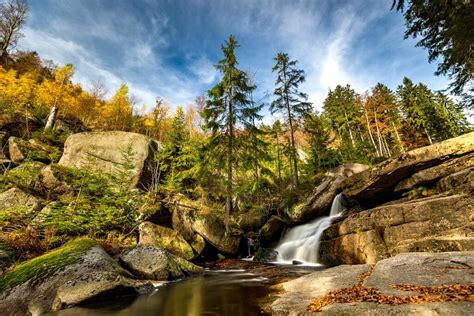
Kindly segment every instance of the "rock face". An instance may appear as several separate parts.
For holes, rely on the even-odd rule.
[[[63,155],[58,163],[66,166],[79,167],[87,167],[93,170],[112,174],[116,174],[119,172],[127,174],[125,181],[129,182],[130,187],[147,187],[151,181],[153,169],[153,159],[154,155],[158,150],[158,143],[143,135],[134,133],[115,131],[110,132],[89,132],[74,134],[68,137],[65,143]]]
[[[202,268],[191,263],[162,249],[146,245],[140,245],[120,256],[120,263],[136,275],[145,279],[160,280],[171,280],[194,274],[203,272]]]
[[[149,222],[142,222],[139,227],[139,243],[143,245],[149,245],[166,250],[172,253],[185,259],[189,260],[193,259],[195,255],[194,255],[192,247],[187,243],[183,236],[176,231],[165,227],[153,224]]]
[[[385,205],[353,214],[342,220],[331,225],[323,234],[319,252],[321,262],[328,265],[370,263],[404,252],[419,252],[423,251],[434,252],[474,250],[474,197],[468,193],[448,196],[443,195],[410,201]]]
[[[36,315],[51,311],[55,311],[84,302],[100,298],[103,295],[113,295],[117,296],[134,294],[153,288],[150,283],[131,279],[132,275],[121,267],[101,248],[93,240],[82,238],[70,242],[63,246],[48,253],[19,265],[12,270],[0,276],[0,315],[20,315],[29,313]]]
[[[252,231],[258,231],[265,223],[268,217],[266,211],[262,209],[257,208],[253,208],[244,213],[240,214],[239,217],[238,221],[241,228],[243,230],[247,232]]]
[[[372,168],[357,174],[344,180],[341,186],[346,196],[364,205],[375,205],[382,200],[387,200],[394,195],[395,189],[401,181],[410,177],[420,171],[441,164],[442,162],[468,154],[474,151],[474,131],[467,134],[428,146],[412,150],[397,158],[390,159]],[[416,176],[411,180],[405,180],[408,182],[400,185],[399,189],[408,188],[418,181]],[[427,171],[424,176],[429,176]]]
[[[289,210],[287,213],[289,219],[293,224],[305,222],[316,217],[321,216],[329,212],[330,208],[335,196],[340,192],[343,180],[356,174],[368,169],[369,167],[362,164],[350,163],[336,168],[330,172],[326,173],[320,184],[316,187],[314,191],[305,202]]]
[[[26,193],[21,190],[17,188],[12,188],[0,194],[0,211],[3,211],[15,208],[21,208],[23,212],[28,213],[26,214],[31,214],[37,211],[42,207],[43,201],[30,194]]]
[[[285,224],[281,218],[277,216],[274,215],[270,217],[270,218],[260,230],[259,233],[259,240],[264,243],[269,243],[271,242],[278,241],[285,227]]]
[[[201,237],[208,243],[224,254],[229,255],[234,255],[238,253],[241,242],[241,232],[234,230],[227,231],[222,219],[217,217],[207,210],[199,210],[198,208],[191,205],[186,205],[182,201],[179,205],[173,206],[172,217],[172,228],[181,233],[188,242],[192,244],[197,253],[201,253],[204,251],[204,247],[200,246],[196,244],[200,238],[197,235]],[[197,250],[201,248],[201,252]]]
[[[424,287],[427,289],[458,284],[465,286],[472,286],[473,277],[470,268],[474,267],[474,252],[440,253],[439,254],[419,253],[405,253],[378,262],[372,269],[370,265],[344,265],[312,273],[283,284],[285,292],[268,308],[270,313],[280,315],[298,315],[305,314],[309,305],[315,300],[321,299],[330,292],[358,286],[362,288],[371,288],[383,297],[395,296],[410,301],[410,297],[417,297],[421,293],[394,288],[398,285],[411,285]],[[429,303],[391,305],[363,301],[359,302],[336,303],[323,306],[320,312],[324,315],[401,315],[413,314],[434,315],[444,314],[459,315],[472,315],[474,308],[473,303],[465,301],[453,302],[444,301]],[[425,298],[434,294],[424,294]]]

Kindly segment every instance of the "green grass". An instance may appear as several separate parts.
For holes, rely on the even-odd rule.
[[[20,264],[13,269],[2,276],[0,276],[0,292],[9,290],[28,281],[31,282],[28,286],[34,286],[43,280],[79,260],[83,254],[96,245],[94,240],[87,238],[78,238],[67,243],[61,247],[51,251],[43,255]]]

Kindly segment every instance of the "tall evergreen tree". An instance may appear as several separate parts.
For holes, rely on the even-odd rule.
[[[297,120],[301,118],[311,110],[311,103],[307,101],[308,95],[298,90],[299,85],[305,81],[304,71],[296,68],[298,61],[294,60],[290,60],[288,54],[279,52],[274,59],[276,62],[272,70],[277,73],[276,86],[273,94],[277,97],[272,103],[270,109],[272,113],[281,112],[285,114],[290,130],[290,142],[291,150],[290,154],[293,165],[293,173],[295,186],[299,184],[298,171],[298,157],[294,134],[297,127]]]
[[[226,162],[226,214],[230,216],[233,212],[233,177],[235,166],[235,160],[236,148],[238,144],[235,130],[238,125],[244,125],[248,122],[255,116],[255,112],[252,108],[252,102],[249,97],[250,93],[255,89],[255,86],[250,84],[249,78],[245,72],[237,68],[238,64],[235,54],[235,50],[239,46],[232,34],[222,47],[224,58],[217,63],[216,67],[222,74],[221,81],[208,91],[209,98],[203,111],[203,116],[207,126],[212,132],[211,142],[209,148],[211,149],[224,146],[223,158]]]
[[[344,86],[337,85],[334,90],[330,90],[324,102],[323,107],[327,117],[330,121],[332,126],[339,134],[344,142],[350,141],[351,146],[355,148],[356,142],[356,132],[359,128],[361,115],[356,106],[356,92],[348,85]]]

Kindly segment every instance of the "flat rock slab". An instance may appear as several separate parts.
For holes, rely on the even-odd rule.
[[[324,298],[329,292],[353,287],[358,285],[364,288],[375,288],[379,294],[386,296],[392,295],[401,296],[416,296],[421,294],[414,292],[398,290],[392,286],[399,285],[409,285],[431,287],[447,286],[458,284],[473,286],[474,278],[474,252],[451,252],[447,253],[407,253],[383,260],[374,265],[343,265],[312,273],[283,284],[284,293],[271,304],[268,311],[277,315],[297,315],[306,314],[308,306],[315,300]],[[474,315],[474,303],[466,301],[450,302],[413,303],[396,305],[383,304],[362,301],[347,303],[335,303],[324,306],[319,312],[324,315],[405,315],[409,314],[434,315]]]

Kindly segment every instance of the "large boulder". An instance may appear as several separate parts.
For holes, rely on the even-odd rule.
[[[297,315],[306,314],[309,307],[313,311],[318,311],[323,315],[438,315],[442,314],[463,315],[472,315],[474,308],[469,298],[472,293],[472,274],[468,268],[474,266],[474,252],[449,253],[438,254],[422,253],[411,253],[401,254],[391,258],[380,261],[372,268],[368,265],[344,265],[312,273],[283,284],[284,292],[280,297],[271,304],[268,311],[273,314],[284,315]]]
[[[259,231],[258,237],[259,241],[265,244],[267,244],[271,242],[274,242],[279,240],[283,231],[286,226],[285,222],[278,216],[274,215],[273,214],[270,218]]]
[[[133,276],[119,265],[100,247],[93,240],[82,238],[70,242],[63,246],[38,257],[20,264],[0,277],[0,315],[18,315],[29,314],[38,315],[51,311],[55,311],[85,302],[98,299],[102,296],[115,296],[137,294],[143,291],[152,289],[152,284],[148,282],[133,280]]]
[[[390,204],[352,214],[345,218],[331,225],[323,234],[319,250],[319,256],[322,263],[329,265],[369,263],[374,263],[382,259],[404,252],[420,252],[424,251],[433,252],[474,250],[474,196],[469,194],[459,194],[450,196],[440,195],[417,200]]]
[[[370,169],[366,170],[344,180],[341,187],[346,197],[357,201],[362,204],[369,205],[376,205],[384,201],[389,200],[396,195],[394,191],[397,185],[403,180],[410,177],[419,171],[425,169],[438,165],[445,161],[465,155],[474,151],[474,131],[458,137],[446,140],[435,144],[410,151],[396,158],[389,159],[381,163]],[[408,188],[410,184],[401,186]]]
[[[189,243],[196,245],[200,244],[198,235],[220,252],[227,255],[235,255],[238,253],[242,238],[241,233],[232,225],[226,226],[222,219],[214,215],[212,211],[202,206],[196,205],[190,201],[178,201],[172,205],[172,225],[174,229],[180,232]],[[205,247],[195,246],[195,250],[201,249],[201,254]]]
[[[158,150],[158,143],[150,138],[143,135],[134,133],[117,131],[111,131],[107,132],[89,132],[74,134],[68,137],[64,146],[64,152],[58,164],[73,167],[82,168],[86,167],[99,172],[103,172],[115,175],[125,175],[123,181],[131,187],[147,188],[152,182],[156,164],[154,161],[155,154]]]
[[[258,231],[265,223],[268,218],[268,214],[267,214],[266,210],[259,208],[255,207],[248,210],[244,213],[239,214],[238,218],[238,222],[241,229],[246,232],[254,231]]]
[[[335,197],[341,190],[341,184],[343,180],[356,174],[368,169],[369,167],[366,165],[354,163],[350,163],[336,168],[326,173],[323,179],[306,201],[287,211],[287,215],[289,219],[293,224],[305,222],[319,216],[321,216],[329,212],[333,201]]]
[[[63,195],[73,195],[73,190],[69,184],[64,181],[60,180],[55,173],[55,169],[51,166],[47,166],[42,168],[38,176],[37,180],[35,184],[35,189],[40,192],[48,198],[56,198]]]
[[[143,245],[149,245],[164,249],[185,259],[190,260],[194,258],[195,256],[192,248],[180,233],[172,229],[165,227],[153,224],[149,222],[144,222],[139,225],[139,243]]]
[[[120,261],[122,265],[139,277],[146,279],[159,280],[171,280],[180,278],[194,274],[203,272],[203,269],[180,257],[172,254],[162,249],[147,245],[138,244],[136,247],[120,256]]]

